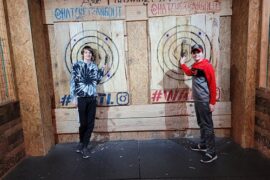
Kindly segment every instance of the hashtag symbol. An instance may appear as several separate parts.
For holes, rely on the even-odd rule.
[[[70,95],[64,95],[61,99],[60,104],[61,102],[62,106],[66,106],[71,102],[71,98]]]
[[[153,102],[157,101],[157,103],[160,99],[162,94],[161,90],[159,90],[155,91],[152,95],[152,97],[151,97]]]

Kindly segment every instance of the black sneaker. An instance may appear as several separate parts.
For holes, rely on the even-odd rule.
[[[205,145],[195,144],[191,146],[190,145],[190,149],[194,151],[198,151],[205,152],[207,151],[207,149]]]
[[[82,153],[82,158],[85,159],[90,158],[90,154],[87,148],[83,148]]]
[[[210,163],[217,159],[219,157],[214,153],[215,154],[206,153],[202,158],[200,161],[200,162],[205,163]]]
[[[76,152],[78,153],[82,153],[83,147],[83,143],[79,143],[76,148]]]

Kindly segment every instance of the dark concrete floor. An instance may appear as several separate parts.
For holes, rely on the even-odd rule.
[[[199,162],[201,157],[200,153],[189,150],[190,143],[194,143],[189,139],[175,139],[171,140],[128,141],[116,141],[97,143],[92,143],[90,148],[91,152],[91,158],[87,159],[82,159],[80,154],[75,152],[76,143],[66,144],[58,144],[51,150],[47,156],[43,157],[30,157],[25,159],[4,178],[6,180],[34,180],[41,179],[60,180],[64,179],[79,180],[85,179],[90,180],[98,179],[109,180],[113,179],[118,180],[125,179],[134,180],[138,179],[151,180],[157,179],[161,180],[185,180],[189,179],[204,180],[212,179],[233,180],[239,179],[248,180],[259,180],[261,179],[270,180],[270,160],[262,156],[258,151],[249,149],[243,149],[229,139],[217,139],[218,160],[210,164],[203,164]]]

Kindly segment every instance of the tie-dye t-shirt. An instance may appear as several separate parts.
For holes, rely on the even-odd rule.
[[[77,97],[84,97],[97,96],[96,87],[97,85],[101,80],[104,74],[103,69],[98,69],[97,65],[94,62],[86,63],[83,61],[78,61],[73,65],[71,75],[70,90],[70,94],[72,98]]]

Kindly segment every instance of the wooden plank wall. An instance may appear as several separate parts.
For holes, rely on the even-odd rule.
[[[8,170],[14,166],[24,157],[25,157],[25,152],[24,139],[21,119],[20,116],[20,107],[18,102],[12,102],[14,103],[9,103],[5,105],[0,106],[0,177],[2,177]]]
[[[270,99],[270,93],[269,89],[270,81],[269,68],[268,70],[269,65],[270,53],[270,1],[266,0],[262,0],[261,3],[261,19],[260,17],[261,22],[259,27],[261,32],[260,43],[260,59],[257,67],[259,67],[256,82],[257,84],[255,106],[255,147],[265,155],[270,158],[270,113],[269,109]]]
[[[3,0],[0,0],[0,93],[0,105],[3,104],[14,101],[17,99],[15,91],[14,80],[14,75],[12,67],[12,62],[10,57],[10,53],[9,42],[7,31],[7,23],[6,23],[4,7]]]
[[[90,44],[97,52],[97,62],[100,68],[104,63],[106,57],[111,69],[98,88],[99,93],[96,125],[94,130],[97,138],[103,135],[110,139],[124,138],[124,134],[131,138],[142,138],[141,133],[148,137],[167,137],[166,132],[172,136],[186,136],[198,134],[190,90],[191,84],[190,78],[183,75],[178,65],[179,54],[183,49],[190,58],[189,52],[190,46],[196,42],[205,45],[205,57],[210,59],[216,70],[217,80],[217,110],[214,116],[216,129],[219,136],[228,136],[231,126],[230,93],[230,29],[232,10],[232,0],[223,0],[219,1],[211,0],[200,1],[194,0],[189,1],[183,0],[163,1],[155,0],[150,2],[140,1],[129,2],[123,1],[101,1],[89,4],[84,1],[60,1],[44,0],[44,24],[47,24],[50,40],[55,100],[55,113],[56,129],[60,142],[74,140],[77,136],[78,127],[76,110],[70,103],[69,86],[71,62],[75,62],[80,58],[79,53],[83,44]],[[189,66],[193,59],[189,58]]]
[[[255,146],[264,154],[268,157],[270,157],[270,109],[270,91],[262,88],[260,88],[256,90],[256,103],[255,122]]]
[[[162,130],[160,131],[169,130],[178,130],[191,129],[198,128],[193,103],[170,103],[168,104],[137,105],[118,107],[110,107],[98,108],[96,116],[95,132],[103,132],[126,131],[139,131]],[[76,109],[70,109],[64,108],[62,109],[56,109],[55,112],[56,119],[62,120],[57,122],[57,133],[78,133],[78,113]],[[213,113],[214,123],[216,128],[231,128],[230,119],[230,102],[223,102],[217,104],[215,112]]]
[[[0,115],[0,180],[8,171],[8,170],[15,166],[21,159],[25,157],[25,150],[22,123],[20,115],[20,106],[16,96],[15,86],[12,65],[11,56],[11,52],[9,46],[8,30],[6,20],[6,8],[3,0],[0,0],[0,65]]]

